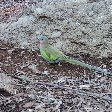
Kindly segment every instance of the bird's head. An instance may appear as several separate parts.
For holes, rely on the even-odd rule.
[[[37,37],[39,41],[40,45],[44,45],[48,44],[48,40],[47,36],[43,35],[38,35]]]

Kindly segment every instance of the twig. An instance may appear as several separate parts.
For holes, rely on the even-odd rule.
[[[82,90],[75,89],[69,88],[71,87],[66,87],[55,84],[47,83],[38,82],[34,83],[33,82],[30,84],[35,85],[36,83],[36,86],[40,85],[44,85],[57,88],[68,90],[73,91],[78,94],[83,95],[88,95],[95,98],[98,97],[96,98],[102,99],[108,101],[112,101],[112,99],[105,97],[104,97],[101,95],[96,93],[86,92]],[[16,84],[14,84],[14,85],[18,85]],[[13,84],[12,84],[12,85],[13,85]]]
[[[74,89],[67,87],[62,86],[55,84],[47,83],[37,82],[32,84],[42,85],[51,86],[52,87],[53,85],[53,87],[62,89],[74,91],[76,93],[82,95],[88,95],[95,98],[97,97],[97,98],[109,101],[112,101],[112,99],[111,99],[104,97],[100,96],[100,94],[88,92],[86,92],[82,90]]]

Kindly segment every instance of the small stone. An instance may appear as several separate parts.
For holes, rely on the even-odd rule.
[[[61,31],[55,31],[52,33],[52,37],[60,37],[62,33]]]
[[[87,3],[87,0],[72,0],[72,2],[83,3]]]
[[[49,73],[49,72],[45,70],[42,74],[44,75],[48,75]]]
[[[89,90],[90,89],[90,85],[80,85],[80,87],[79,85],[80,89],[84,89]]]
[[[34,14],[35,16],[39,14],[39,15],[43,13],[44,13],[45,10],[42,8],[37,8],[34,10]]]

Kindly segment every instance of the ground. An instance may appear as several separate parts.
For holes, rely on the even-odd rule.
[[[110,0],[55,0],[30,0],[32,1],[24,0],[13,0],[15,1],[7,0],[3,0],[0,4],[0,70],[0,112],[112,112],[112,77],[105,74],[102,74],[92,70],[65,62],[62,62],[58,64],[50,64],[45,61],[41,56],[38,47],[36,35],[41,33],[47,35],[51,44],[58,48],[68,56],[86,63],[97,66],[109,71],[112,71],[112,31],[111,20],[112,1]]]
[[[1,112],[21,112],[25,111],[38,112],[46,112],[44,111],[51,112],[55,112],[59,111],[64,112],[78,111],[87,112],[87,111],[96,112],[102,111],[103,112],[111,112],[111,101],[112,103],[111,94],[111,83],[112,79],[111,77],[96,73],[95,72],[82,67],[76,65],[72,65],[65,62],[59,64],[61,65],[55,64],[51,65],[44,61],[41,57],[39,51],[30,51],[27,49],[15,48],[14,45],[13,45],[9,43],[5,43],[1,41],[0,51],[1,79],[1,84],[0,93],[0,97],[1,99],[0,104],[0,108]],[[102,66],[106,65],[106,68],[111,68],[111,62],[112,58],[110,57],[106,58],[98,59],[94,57],[90,57],[90,55],[84,54],[80,54],[73,58],[80,60],[85,60],[85,62],[93,65]]]

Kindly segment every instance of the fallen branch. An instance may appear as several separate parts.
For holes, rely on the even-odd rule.
[[[87,92],[87,91],[86,92],[82,90],[79,90],[79,89],[73,89],[69,87],[64,87],[64,86],[61,86],[56,84],[52,84],[52,83],[43,83],[43,82],[36,82],[36,83],[31,82],[30,84],[34,86],[34,85],[39,86],[39,85],[50,86],[50,87],[54,87],[54,88],[60,88],[60,89],[70,90],[70,91],[75,92],[76,94],[79,94],[79,95],[87,95],[91,97],[97,98],[96,97],[103,100],[106,100],[106,101],[112,101],[112,99],[101,95],[101,94],[98,94],[98,93],[91,93],[91,92]],[[14,84],[14,85],[18,85],[18,84]],[[12,84],[13,85],[13,84]]]
[[[99,94],[95,93],[88,92],[82,91],[84,90],[73,89],[69,87],[66,87],[55,84],[47,83],[39,82],[35,82],[37,83],[33,83],[33,85],[36,84],[38,85],[36,86],[40,85],[44,85],[57,88],[68,90],[73,91],[78,94],[83,95],[88,95],[95,98],[97,97],[97,98],[109,101],[112,101],[112,99],[110,98],[104,97]]]

